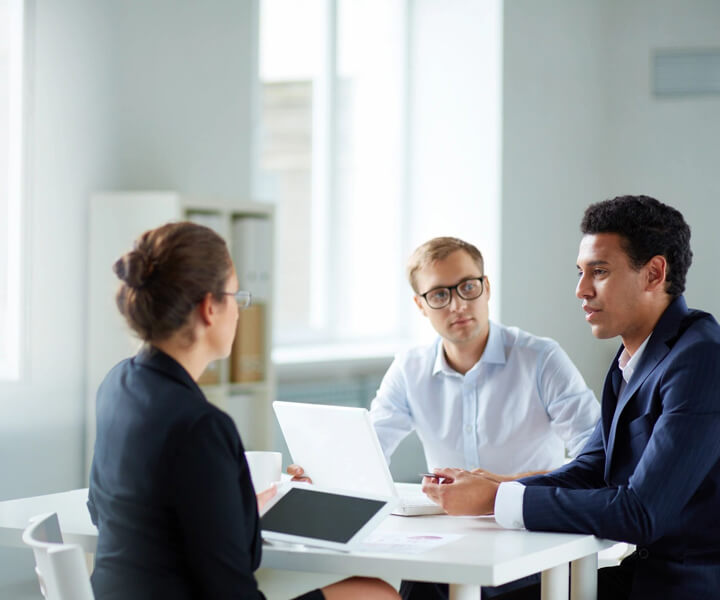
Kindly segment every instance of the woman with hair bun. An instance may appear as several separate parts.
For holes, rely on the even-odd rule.
[[[130,251],[112,266],[122,283],[116,297],[117,305],[130,327],[146,343],[136,356],[122,361],[109,372],[97,391],[97,433],[90,479],[88,507],[99,534],[92,584],[97,600],[263,599],[252,572],[259,566],[262,551],[257,507],[276,493],[274,487],[255,496],[238,431],[228,415],[207,401],[196,381],[211,361],[230,355],[239,311],[250,303],[250,294],[238,289],[238,280],[224,240],[210,229],[190,222],[168,224],[143,234]],[[393,587],[377,579],[351,578],[302,595],[302,599],[399,598]]]

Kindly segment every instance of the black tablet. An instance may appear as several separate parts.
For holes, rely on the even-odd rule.
[[[393,510],[396,500],[393,498],[332,489],[302,483],[288,482],[279,486],[278,492],[261,510],[261,526],[263,538],[271,541],[276,540],[346,550],[350,549],[370,533]]]

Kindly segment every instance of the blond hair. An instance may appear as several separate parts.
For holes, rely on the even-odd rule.
[[[465,251],[475,263],[483,275],[484,271],[484,263],[482,255],[478,248],[471,244],[460,239],[452,237],[436,237],[422,244],[413,252],[408,261],[407,266],[407,275],[409,282],[415,293],[420,293],[416,286],[415,276],[417,272],[426,266],[435,262],[446,258],[451,254],[460,250]]]

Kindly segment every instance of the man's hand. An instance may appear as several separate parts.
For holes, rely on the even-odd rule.
[[[304,470],[300,465],[292,464],[287,467],[287,473],[292,475],[292,481],[302,482],[307,483],[312,483],[311,478],[304,474]]]
[[[258,511],[261,511],[267,502],[277,493],[277,489],[276,484],[273,483],[269,488],[261,492],[256,495],[257,499]]]
[[[423,477],[422,489],[432,500],[438,504],[450,515],[481,515],[493,513],[496,494],[499,483],[482,475],[459,469],[449,468],[435,469],[438,478]]]

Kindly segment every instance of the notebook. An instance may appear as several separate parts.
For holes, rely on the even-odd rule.
[[[393,513],[406,516],[444,513],[443,509],[422,493],[419,484],[398,484],[394,483],[368,412],[365,408],[275,401],[273,407],[294,463],[302,466],[314,483],[320,486],[393,497],[398,501]]]

